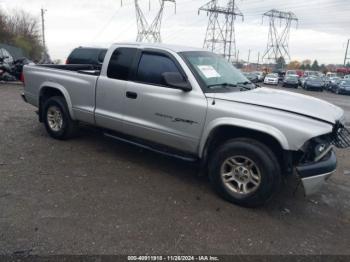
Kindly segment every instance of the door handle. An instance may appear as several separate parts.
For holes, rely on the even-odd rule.
[[[130,98],[131,99],[136,99],[137,97],[137,93],[133,92],[131,92],[127,91],[126,93],[126,97]]]

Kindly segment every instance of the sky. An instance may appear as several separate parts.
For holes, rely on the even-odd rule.
[[[350,0],[236,0],[236,4],[244,15],[244,20],[237,18],[235,25],[237,47],[240,59],[247,60],[250,49],[250,62],[256,62],[259,54],[263,54],[266,48],[268,35],[268,20],[261,17],[263,13],[273,8],[283,11],[293,12],[299,19],[298,24],[293,24],[290,34],[289,49],[292,60],[317,59],[319,63],[343,63],[347,39],[350,39]],[[0,0],[0,8],[10,14],[16,9],[23,9],[40,19],[40,10],[43,6],[47,11],[45,17],[47,47],[52,58],[64,61],[72,49],[78,46],[96,46],[107,47],[111,44],[116,42],[135,41],[137,32],[134,0]],[[166,2],[161,32],[163,42],[169,44],[177,44],[198,47],[202,48],[209,16],[204,12],[198,13],[198,8],[210,0],[177,0],[176,14],[173,3]],[[149,0],[138,0],[147,19],[151,23],[159,6],[158,0],[152,0],[149,10]],[[219,0],[219,4],[224,4],[229,0]]]

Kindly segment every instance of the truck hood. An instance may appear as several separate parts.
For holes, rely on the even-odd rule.
[[[272,89],[270,88],[257,88],[252,90],[239,92],[217,93],[206,93],[206,97],[229,101],[254,105],[288,112],[289,113],[293,113],[308,117],[333,124],[337,121],[342,120],[344,113],[342,109],[328,102],[309,96],[291,92]]]

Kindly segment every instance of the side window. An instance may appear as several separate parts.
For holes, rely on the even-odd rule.
[[[162,74],[165,72],[175,72],[180,73],[177,67],[173,61],[169,58],[165,56],[147,53],[143,53],[140,60],[137,73],[137,81],[150,84],[161,85],[166,85],[163,79]]]
[[[107,50],[104,50],[100,51],[100,52],[98,56],[98,59],[97,59],[99,63],[103,63],[105,56],[107,52]]]
[[[133,48],[117,48],[113,53],[110,60],[107,71],[107,76],[110,78],[122,80],[128,80],[134,58],[137,52],[137,49]]]

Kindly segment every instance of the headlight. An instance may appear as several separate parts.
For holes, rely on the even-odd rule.
[[[330,150],[332,150],[333,146],[330,141],[330,134],[329,134],[314,138],[305,143],[301,149],[303,152],[303,156],[301,162],[304,163],[312,162],[316,162],[323,158],[324,156],[328,154]]]

